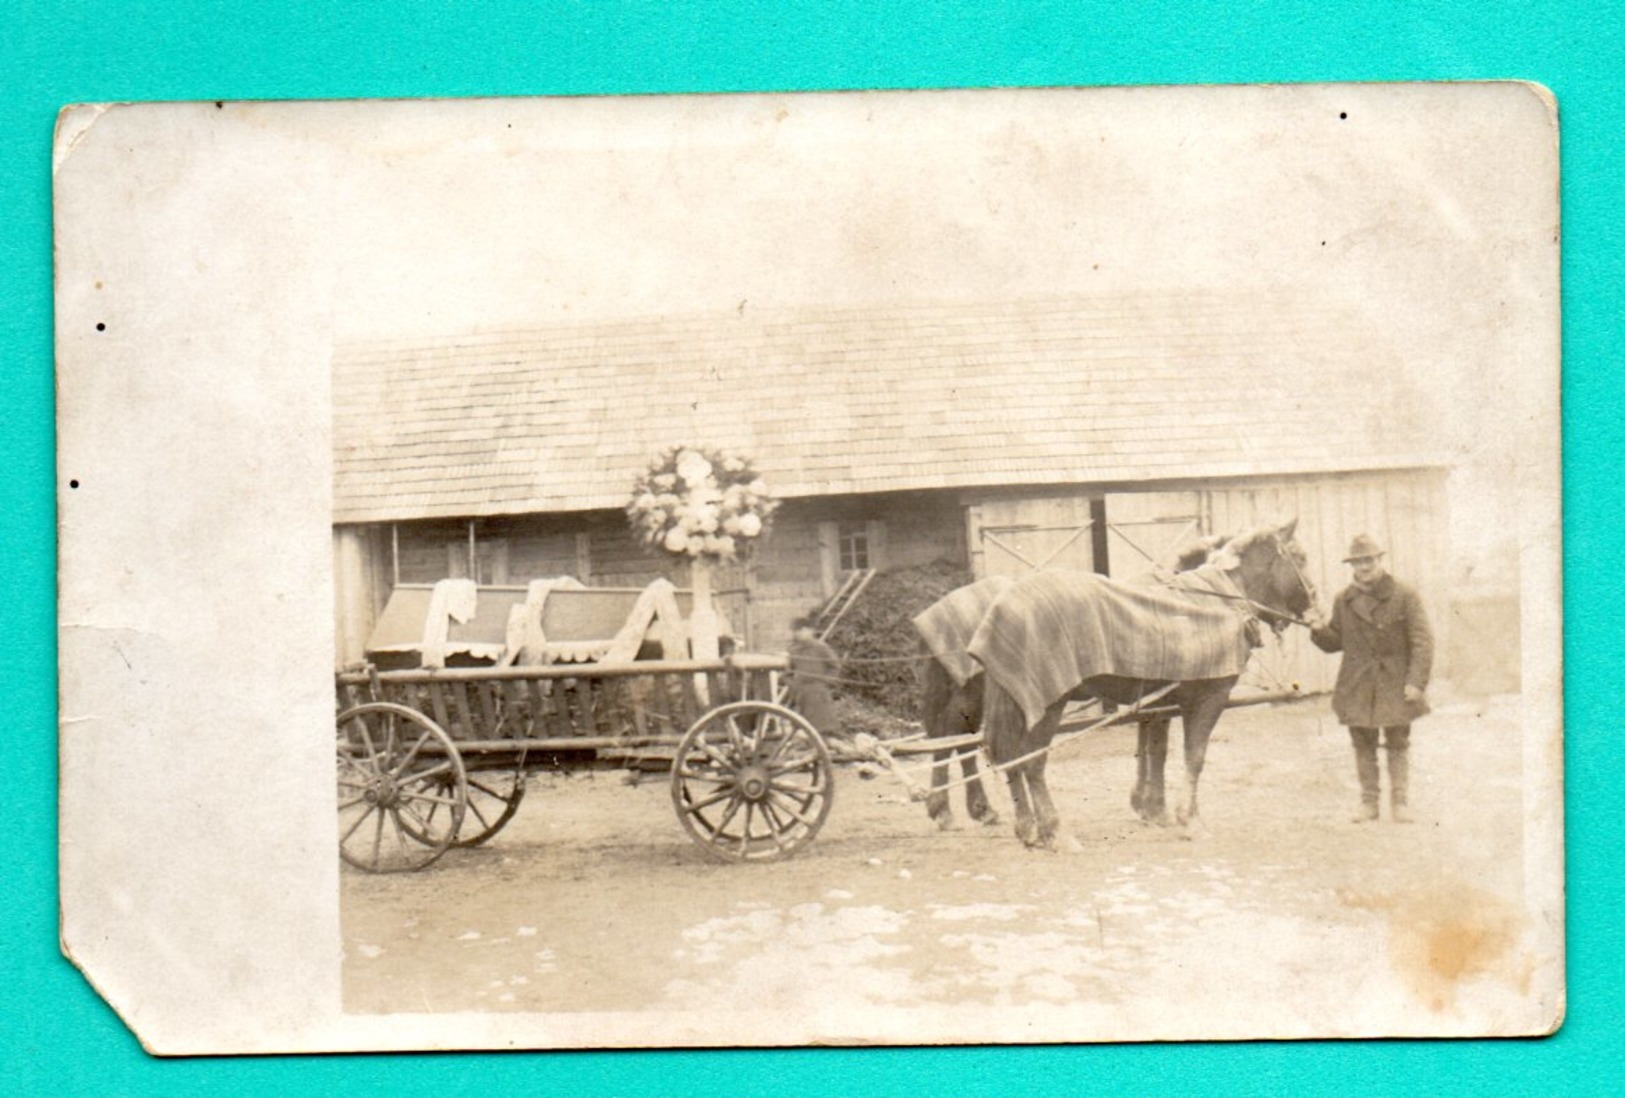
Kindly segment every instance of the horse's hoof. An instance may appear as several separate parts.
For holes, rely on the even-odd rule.
[[[943,814],[932,817],[939,831],[953,831],[959,829],[959,824],[956,818],[950,814]]]
[[[1039,849],[1050,852],[1057,852],[1067,840],[1059,825],[1051,824],[1049,825],[1040,825],[1037,830],[1036,841],[1030,845],[1035,849]]]
[[[1002,823],[1002,819],[996,811],[989,808],[973,814],[973,819],[983,826],[996,826]]]

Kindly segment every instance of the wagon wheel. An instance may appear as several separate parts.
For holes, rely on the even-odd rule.
[[[451,845],[458,847],[473,847],[484,843],[509,823],[524,797],[527,786],[523,769],[516,766],[512,768],[496,768],[474,771],[467,774],[466,812]],[[431,829],[451,811],[450,805],[434,802],[425,815]],[[438,791],[450,801],[455,782],[455,774],[448,772],[439,775],[440,787]],[[410,836],[427,845],[433,845],[413,823],[403,818],[403,825]]]
[[[833,801],[833,773],[829,752],[820,734],[803,717],[779,705],[748,701],[723,705],[708,712],[689,729],[677,748],[672,771],[672,794],[678,817],[690,836],[713,857],[726,861],[770,861],[790,855],[813,839],[823,824]]]
[[[395,872],[419,869],[435,861],[455,839],[467,805],[468,787],[462,760],[450,737],[426,716],[400,704],[375,702],[356,706],[338,716],[336,737],[339,851],[346,862],[370,872]]]

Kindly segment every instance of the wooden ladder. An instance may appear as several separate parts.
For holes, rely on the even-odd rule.
[[[875,569],[855,569],[847,574],[837,591],[819,612],[817,619],[818,634],[820,639],[826,639],[850,607],[858,598],[875,575]]]

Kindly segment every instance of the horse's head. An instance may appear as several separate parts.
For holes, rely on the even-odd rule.
[[[1232,573],[1250,600],[1261,606],[1280,611],[1289,618],[1301,618],[1316,602],[1315,590],[1307,574],[1307,555],[1295,538],[1296,518],[1282,526],[1268,525],[1233,538],[1219,552],[1214,561]]]

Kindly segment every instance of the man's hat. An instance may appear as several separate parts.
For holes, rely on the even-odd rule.
[[[1354,537],[1351,543],[1348,555],[1344,558],[1344,562],[1351,562],[1358,559],[1380,557],[1385,552],[1376,540],[1365,534],[1361,534]]]

